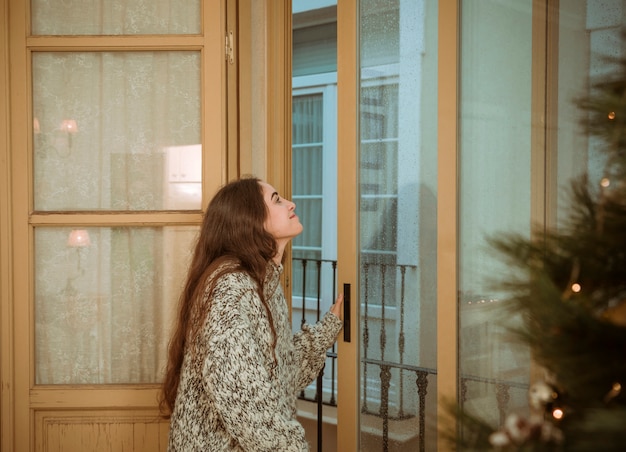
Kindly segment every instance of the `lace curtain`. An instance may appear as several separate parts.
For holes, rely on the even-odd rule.
[[[100,226],[82,225],[71,215],[90,212],[145,212],[201,209],[201,182],[200,52],[194,51],[165,51],[99,52],[80,51],[74,52],[32,52],[33,96],[33,203],[38,213],[52,212],[67,216],[67,226],[39,226],[34,228],[36,383],[41,384],[74,384],[149,383],[161,380],[171,322],[196,234],[196,226],[128,226],[104,223]],[[92,2],[93,9],[78,1],[52,2],[33,1],[33,32],[44,34],[101,34],[198,33],[200,2],[140,1]],[[94,10],[101,15],[92,21]]]

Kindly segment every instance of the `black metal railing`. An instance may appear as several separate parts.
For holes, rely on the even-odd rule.
[[[322,283],[323,265],[330,266],[331,274],[329,284],[331,288],[331,299],[333,303],[336,295],[337,260],[305,259],[293,258],[294,268],[294,279],[300,279],[294,282],[294,288],[293,301],[300,300],[301,308],[300,327],[307,322],[308,303],[315,303],[314,320],[319,321],[322,314]],[[332,349],[327,352],[327,365],[330,360],[330,385],[328,397],[324,400],[323,378],[328,367],[326,364],[315,381],[314,397],[309,396],[304,389],[301,393],[299,399],[316,403],[317,417],[317,450],[321,452],[323,441],[323,405],[336,406],[336,362],[337,358],[336,345],[333,344]],[[314,267],[314,287],[308,279],[310,267]]]
[[[363,384],[361,390],[361,412],[381,419],[382,425],[380,432],[383,452],[388,452],[390,445],[390,421],[417,418],[418,451],[426,451],[426,401],[430,379],[436,377],[437,369],[417,366],[405,362],[406,337],[405,332],[405,290],[407,270],[416,270],[415,266],[408,265],[367,263],[362,266],[361,336],[361,364]],[[298,287],[293,287],[295,300],[301,302],[300,325],[321,318],[322,284],[331,284],[332,302],[336,296],[336,280],[337,262],[333,260],[293,258],[293,265]],[[322,425],[323,406],[337,406],[336,367],[337,354],[334,346],[327,353],[327,361],[315,383],[300,394],[299,399],[317,404],[317,450],[321,452],[323,442]],[[502,422],[508,410],[510,388],[528,388],[529,386],[521,383],[461,375],[460,388],[461,403],[466,400],[468,383],[481,383],[491,385],[495,391],[500,419]],[[394,319],[397,325],[397,347],[394,351],[394,359],[386,358],[386,350],[388,342],[385,313],[390,304],[399,311],[399,315]],[[373,320],[379,323],[378,349],[372,351],[370,341]],[[404,405],[406,393],[417,394],[416,409],[407,409]],[[368,378],[378,374],[377,395],[372,395],[367,383]],[[387,288],[391,287],[395,293],[399,293],[399,299],[390,301],[386,298]],[[372,297],[376,297],[375,306],[378,314],[374,320],[370,312]],[[393,372],[397,375],[394,381],[397,388],[394,399],[390,399]],[[405,381],[413,382],[410,388],[405,387]],[[322,278],[325,265],[329,271]],[[371,290],[375,280],[376,291]],[[324,375],[328,375],[324,387]]]
[[[493,387],[494,392],[497,403],[499,424],[503,425],[509,410],[509,403],[511,398],[510,393],[512,389],[521,390],[525,397],[529,388],[528,383],[492,378],[487,378],[476,376],[466,375],[462,375],[460,379],[460,399],[461,405],[467,401],[468,384],[472,383],[485,384]]]

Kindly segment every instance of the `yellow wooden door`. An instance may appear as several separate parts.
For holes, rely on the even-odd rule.
[[[7,32],[10,63],[2,63],[10,81],[7,106],[11,120],[3,169],[9,177],[2,187],[3,330],[2,451],[166,450],[168,424],[158,416],[157,395],[166,357],[167,340],[190,249],[208,196],[227,178],[226,119],[226,0],[188,0],[63,2],[7,0],[1,13]]]

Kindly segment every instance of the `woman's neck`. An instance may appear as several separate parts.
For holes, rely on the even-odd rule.
[[[282,263],[282,259],[283,253],[281,252],[279,253],[278,253],[271,259],[273,260],[275,264],[279,265]]]
[[[275,255],[272,259],[279,266],[282,262],[282,260],[286,243],[277,243],[277,251]]]

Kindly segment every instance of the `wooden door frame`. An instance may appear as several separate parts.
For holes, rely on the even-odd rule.
[[[236,154],[237,164],[229,165],[228,178],[232,179],[243,175],[254,175],[270,183],[287,198],[291,199],[292,189],[291,164],[291,108],[292,90],[291,71],[292,49],[292,0],[228,0],[237,3],[237,56],[236,60],[237,86],[229,89],[229,96],[236,94],[236,101],[232,96],[228,103],[231,108],[237,107],[236,118],[229,107],[229,144],[236,143],[236,152],[230,145],[229,156]],[[284,252],[284,269],[282,277],[286,297],[290,306],[291,294],[291,245]],[[261,60],[258,56],[259,52],[264,56]],[[232,126],[235,119],[238,126]]]
[[[458,404],[458,301],[458,150],[459,63],[460,47],[459,39],[460,29],[460,9],[459,0],[440,0],[439,5],[438,44],[438,107],[437,118],[438,130],[437,225],[437,376],[438,450],[447,450],[445,429],[456,430],[456,421],[449,411],[449,406]]]
[[[27,14],[26,2],[17,2],[9,0],[10,45],[9,49],[10,69],[10,135],[9,154],[11,158],[11,200],[12,206],[10,215],[12,227],[10,238],[16,252],[11,257],[10,266],[14,275],[12,296],[9,301],[13,314],[12,318],[13,328],[11,339],[13,355],[22,359],[15,359],[10,364],[14,377],[12,394],[14,402],[10,415],[14,418],[10,433],[14,450],[29,450],[20,446],[20,438],[31,438],[29,401],[31,384],[30,370],[32,359],[31,347],[33,335],[31,331],[32,323],[29,318],[31,298],[30,255],[32,248],[28,218],[30,207],[29,194],[28,152],[30,141],[28,137],[28,108],[29,102],[27,76],[27,55],[25,39],[27,32],[26,20]],[[18,340],[18,334],[23,334],[22,340]]]
[[[10,94],[9,83],[9,27],[8,0],[0,0],[0,90],[0,156],[0,452],[14,450],[13,443],[13,394],[14,378],[12,368],[13,356],[12,339],[13,335],[12,304],[12,270],[11,265],[12,243],[10,239],[11,235],[11,212],[10,203],[11,199],[10,142],[10,107],[9,98]]]
[[[358,450],[360,429],[359,396],[360,388],[358,376],[360,367],[358,306],[359,294],[359,277],[358,266],[342,260],[341,256],[358,256],[358,234],[359,226],[357,205],[359,171],[357,150],[359,145],[358,113],[359,97],[359,61],[358,57],[359,41],[359,27],[358,0],[342,0],[337,2],[337,136],[338,181],[337,218],[342,220],[338,223],[337,238],[338,274],[339,292],[343,290],[344,284],[350,284],[350,337],[348,342],[342,333],[338,340],[338,354],[337,367],[338,375],[348,375],[355,376],[355,381],[339,380],[337,411],[338,432],[337,437],[337,450],[342,451]]]

